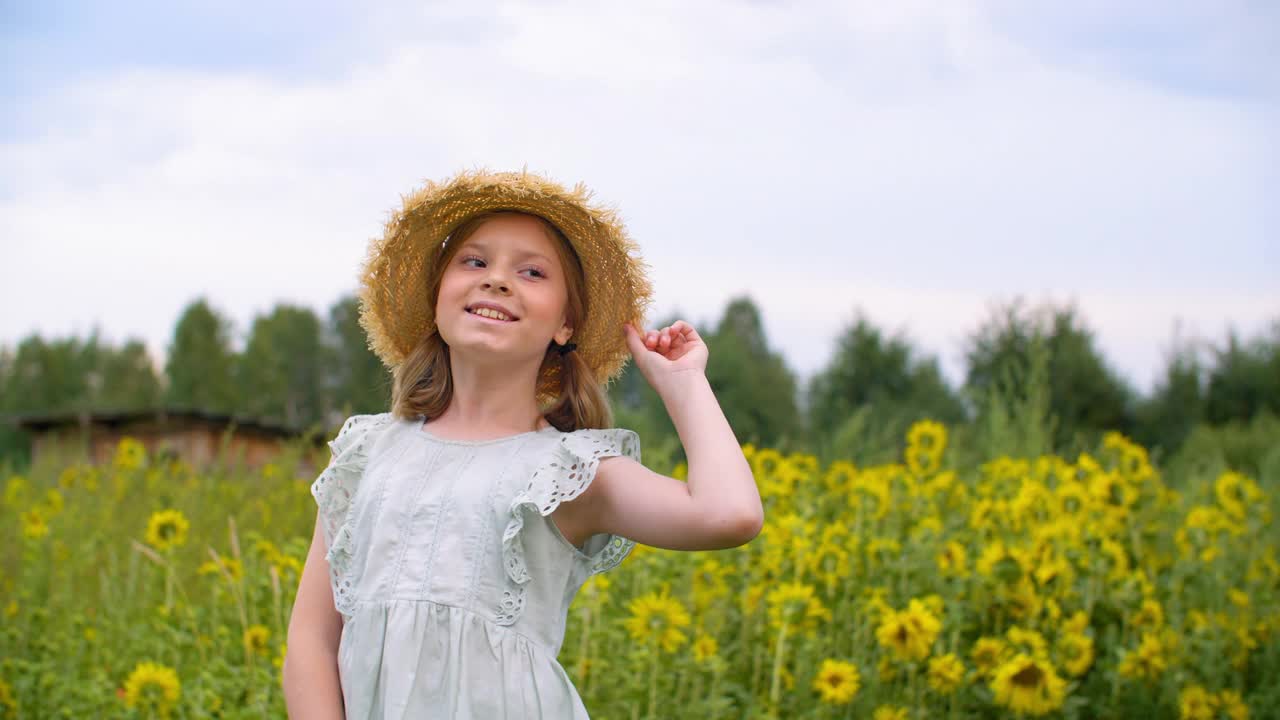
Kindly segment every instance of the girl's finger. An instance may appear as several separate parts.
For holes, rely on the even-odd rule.
[[[692,326],[688,323],[682,320],[675,322],[672,327],[677,329],[680,334],[685,336],[689,339],[698,339],[698,335]]]
[[[635,326],[628,324],[625,329],[626,340],[629,348],[633,355],[637,357],[644,351],[648,349],[644,347],[643,338]]]

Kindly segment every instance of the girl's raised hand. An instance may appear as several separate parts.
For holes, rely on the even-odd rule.
[[[708,349],[694,328],[687,322],[680,320],[659,330],[643,331],[628,323],[624,324],[627,343],[638,368],[650,385],[659,390],[664,383],[678,373],[694,371],[704,374],[709,354]]]

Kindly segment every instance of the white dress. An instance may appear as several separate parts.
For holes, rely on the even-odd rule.
[[[600,458],[622,454],[640,461],[638,435],[627,429],[583,429],[566,433],[551,427],[494,440],[468,441],[442,439],[425,431],[422,417],[406,420],[386,413],[350,416],[330,445],[334,457],[310,488],[320,508],[335,605],[344,618],[337,661],[348,720],[396,718],[563,719],[588,717],[580,696],[558,660],[568,610],[576,593],[588,576],[616,567],[635,545],[631,540],[610,534],[595,534],[580,547],[571,546],[549,516],[561,502],[577,497],[592,482]]]

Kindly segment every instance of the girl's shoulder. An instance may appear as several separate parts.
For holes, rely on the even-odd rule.
[[[581,493],[594,479],[600,461],[606,457],[625,456],[637,462],[641,461],[640,442],[637,432],[624,428],[584,428],[571,431],[550,432],[543,442],[531,445],[526,494],[545,509],[551,499],[567,500]]]
[[[627,456],[640,461],[640,441],[637,432],[626,428],[616,427],[614,428],[582,428],[571,431],[552,432],[547,435],[547,443],[551,444],[552,458],[545,463],[554,465],[558,461],[568,461],[571,465],[574,460],[590,461],[609,456]],[[545,450],[546,444],[539,446],[539,450]]]
[[[334,438],[327,442],[335,458],[341,455],[364,449],[375,433],[388,427],[396,422],[395,416],[390,412],[384,412],[373,414],[359,414],[348,416]]]

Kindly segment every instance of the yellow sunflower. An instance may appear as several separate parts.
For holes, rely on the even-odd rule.
[[[1059,637],[1057,647],[1062,666],[1068,674],[1077,677],[1085,673],[1092,664],[1095,655],[1093,639],[1084,633],[1068,632]]]
[[[945,576],[968,577],[968,560],[965,545],[953,540],[947,542],[936,558],[938,570]]]
[[[831,613],[815,595],[813,586],[802,583],[782,583],[779,587],[767,594],[770,622],[774,627],[780,627],[785,621],[790,628],[801,628],[807,633],[815,632],[818,622],[831,619]]]
[[[121,439],[117,445],[113,461],[115,467],[122,470],[131,470],[139,468],[145,464],[147,457],[147,452],[145,446],[135,438],[127,436]]]
[[[909,720],[909,713],[907,707],[888,705],[881,705],[876,708],[873,713],[873,720]]]
[[[1182,689],[1179,694],[1180,720],[1213,720],[1216,714],[1217,698],[1203,687],[1198,685],[1191,685]]]
[[[1002,638],[994,637],[982,637],[976,641],[970,652],[970,657],[980,675],[985,676],[993,672],[998,666],[1008,651],[1008,647]]]
[[[664,652],[673,652],[688,639],[681,629],[689,626],[691,622],[690,615],[684,606],[677,600],[668,596],[665,586],[661,592],[651,592],[633,599],[628,606],[631,615],[623,621],[632,639],[642,643],[659,646]]]
[[[256,624],[249,627],[243,634],[243,642],[246,649],[252,654],[265,655],[269,648],[268,642],[270,634],[269,628],[259,624]]]
[[[917,599],[911,599],[906,609],[899,611],[890,610],[884,614],[877,630],[877,638],[882,646],[890,650],[899,658],[905,660],[922,660],[929,655],[932,646],[941,629],[941,622],[932,614],[924,603]]]
[[[1015,713],[1024,713],[1037,716],[1046,714],[1060,708],[1065,698],[1066,683],[1057,673],[1053,666],[1047,659],[1033,657],[1024,653],[1019,653],[997,668],[990,683],[997,704],[1007,707]]]
[[[860,688],[860,674],[856,666],[848,662],[825,658],[814,679],[813,688],[819,692],[824,702],[835,704],[845,704],[851,701]]]
[[[123,699],[126,706],[166,716],[180,697],[181,685],[175,670],[166,666],[144,661],[139,663],[125,681]]]
[[[1144,633],[1138,648],[1127,651],[1122,658],[1117,671],[1122,677],[1143,679],[1154,681],[1164,672],[1168,665],[1169,661],[1165,647],[1158,636],[1152,633]]]
[[[1239,692],[1232,690],[1222,690],[1218,695],[1217,699],[1219,706],[1224,714],[1231,720],[1248,720],[1249,716],[1249,709],[1247,705],[1243,700]]]
[[[965,674],[965,669],[961,660],[953,652],[933,658],[929,662],[927,674],[928,684],[935,690],[945,695],[953,693],[963,682]]]
[[[939,422],[925,419],[914,423],[908,431],[907,436],[907,442],[908,446],[939,455],[944,451],[947,444],[947,428]]]
[[[46,536],[49,532],[49,527],[45,519],[43,511],[38,507],[34,507],[21,514],[22,535],[28,539],[37,540]]]
[[[1006,633],[1006,638],[1011,648],[1018,652],[1022,652],[1037,657],[1048,656],[1048,645],[1042,634],[1038,631],[1017,626],[1012,626]]]
[[[146,541],[158,550],[162,550],[183,545],[186,541],[190,523],[180,511],[173,509],[167,509],[153,513],[150,517],[146,533]]]
[[[984,548],[976,564],[978,572],[1001,583],[1012,585],[1025,576],[1029,574],[1031,562],[1028,552],[1024,549],[1013,547],[999,540],[992,542]]]
[[[695,661],[701,664],[709,661],[718,654],[718,644],[715,638],[709,635],[699,633],[696,637],[692,647]]]
[[[1163,608],[1159,602],[1153,598],[1147,598],[1142,602],[1141,606],[1130,619],[1130,624],[1136,628],[1148,630],[1157,630],[1163,626],[1164,622]]]

